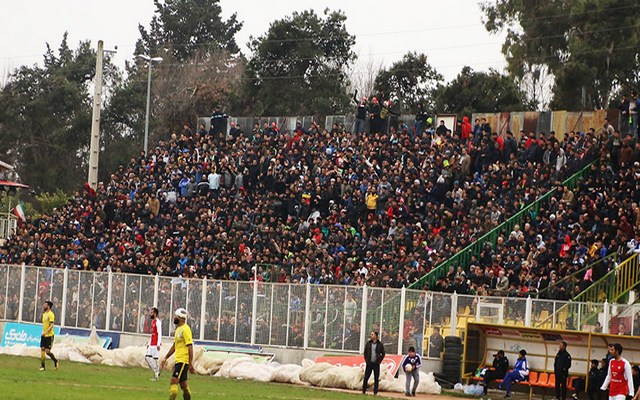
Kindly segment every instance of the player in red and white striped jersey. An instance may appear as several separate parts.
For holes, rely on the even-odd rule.
[[[147,351],[145,359],[150,368],[154,371],[154,377],[150,380],[157,381],[160,374],[160,369],[158,361],[159,353],[162,343],[162,325],[161,321],[158,317],[159,313],[157,308],[153,307],[150,311],[151,323],[151,337],[147,347]]]
[[[617,343],[607,345],[609,353],[613,358],[610,361],[607,375],[603,384],[601,390],[606,390],[609,386],[609,400],[625,400],[627,396],[634,396],[634,390],[631,365],[627,360],[621,357],[623,351],[623,347]]]

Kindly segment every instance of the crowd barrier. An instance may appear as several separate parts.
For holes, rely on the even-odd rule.
[[[617,333],[623,323],[630,334],[639,331],[640,325],[635,317],[640,310],[635,305],[625,306],[606,303],[568,302],[528,298],[484,297],[406,289],[390,289],[354,286],[264,283],[191,279],[106,272],[84,271],[27,266],[0,265],[0,320],[39,324],[43,301],[51,299],[58,324],[64,328],[91,328],[118,333],[150,333],[149,307],[159,307],[164,336],[171,336],[174,329],[171,316],[178,307],[186,307],[195,339],[230,343],[323,350],[334,352],[362,352],[370,331],[378,331],[390,354],[397,354],[414,345],[425,356],[440,357],[439,351],[430,348],[434,328],[440,328],[442,336],[453,335],[464,337],[468,321],[516,326],[528,326],[548,329],[589,330],[599,321],[605,332]]]

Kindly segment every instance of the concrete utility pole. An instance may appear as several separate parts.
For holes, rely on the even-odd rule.
[[[136,57],[145,61],[148,63],[148,77],[147,88],[146,111],[145,121],[144,144],[144,149],[145,157],[148,157],[148,147],[149,125],[150,112],[151,90],[152,64],[155,62],[159,63],[163,61],[163,57],[151,57],[148,55],[141,54],[137,54]]]
[[[104,43],[99,39],[97,52],[95,82],[92,120],[89,159],[88,183],[93,189],[97,189],[98,177],[98,169],[100,145],[100,117],[102,98],[102,92]]]

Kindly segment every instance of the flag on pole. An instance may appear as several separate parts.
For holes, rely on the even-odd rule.
[[[26,222],[26,218],[23,207],[23,202],[21,201],[13,210],[13,214],[17,216],[22,222]]]

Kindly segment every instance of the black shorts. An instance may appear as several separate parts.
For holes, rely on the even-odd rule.
[[[52,336],[47,337],[43,336],[41,336],[40,347],[43,348],[47,349],[51,349],[53,342],[54,337]]]
[[[178,378],[179,382],[183,382],[187,381],[188,378],[189,364],[185,363],[176,363],[174,367],[174,371],[171,377]]]

